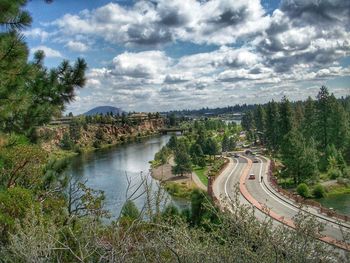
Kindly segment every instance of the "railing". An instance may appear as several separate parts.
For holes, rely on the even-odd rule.
[[[318,209],[320,213],[336,219],[342,220],[346,222],[350,222],[350,216],[339,214],[337,213],[333,210],[328,208],[322,207],[322,205],[316,201],[310,200],[304,198],[299,195],[292,193],[280,187],[277,182],[277,179],[273,174],[275,168],[275,164],[273,160],[271,160],[268,174],[268,178],[271,186],[279,193],[288,198],[295,201],[297,203],[303,205],[312,206]]]

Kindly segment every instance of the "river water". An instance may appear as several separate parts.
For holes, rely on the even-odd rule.
[[[127,174],[133,185],[138,185],[142,182],[141,177],[146,175],[149,182],[156,183],[149,174],[150,165],[149,161],[153,160],[155,153],[159,151],[170,139],[170,135],[164,135],[143,139],[139,142],[130,143],[106,149],[102,149],[94,152],[83,154],[73,158],[67,171],[70,175],[83,181],[87,179],[86,185],[96,190],[103,190],[105,194],[105,208],[110,211],[113,218],[117,218],[126,199],[126,190],[128,185]],[[142,196],[134,202],[140,208],[144,205],[145,196]]]
[[[350,216],[350,194],[342,194],[340,195],[336,195],[320,199],[319,202],[325,207],[332,208],[336,211],[340,213],[345,215]]]

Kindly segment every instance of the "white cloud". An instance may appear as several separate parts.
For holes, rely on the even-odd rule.
[[[233,43],[239,38],[260,33],[269,26],[269,17],[265,15],[264,9],[261,5],[259,0],[250,0],[252,1],[238,0],[234,1],[226,0],[199,1],[191,0],[184,1],[180,0],[157,0],[153,2],[139,1],[131,7],[124,7],[116,3],[111,3],[91,11],[86,10],[78,15],[67,14],[53,23],[60,28],[61,32],[68,35],[85,34],[103,38],[107,41],[113,43],[121,43],[129,45],[156,45],[171,42],[177,40],[188,41],[196,43],[216,44],[220,45]]]
[[[40,38],[41,42],[43,42],[49,37],[50,33],[49,33],[44,30],[40,28],[33,28],[33,29],[26,31],[23,32],[23,34],[27,37],[36,38]]]
[[[171,62],[171,59],[165,55],[165,53],[161,51],[143,51],[145,52],[133,53],[126,52],[117,56],[113,60],[112,65],[113,67],[112,74],[120,75],[132,78],[139,78],[152,79],[156,81],[162,79],[162,76]]]
[[[307,0],[281,0],[281,6],[271,14],[266,14],[260,0],[208,0],[154,0],[152,1],[136,1],[130,6],[122,6],[121,2],[107,4],[94,10],[85,10],[77,14],[67,14],[50,25],[58,28],[58,38],[72,50],[83,52],[97,44],[113,46],[113,50],[128,50],[115,56],[111,63],[102,68],[91,68],[88,73],[87,95],[81,95],[81,103],[86,107],[92,103],[102,103],[108,100],[126,109],[134,110],[165,110],[192,107],[230,105],[243,102],[247,103],[264,102],[272,98],[278,99],[285,94],[296,100],[314,94],[319,86],[334,78],[348,76],[350,69],[339,61],[350,56],[350,5],[348,0]],[[206,46],[213,51],[181,56],[183,42],[199,44],[202,51]],[[180,57],[170,58],[163,49],[169,51],[174,46]],[[346,94],[345,88],[339,88],[336,94]],[[33,32],[32,36],[41,32]]]
[[[66,47],[68,47],[71,51],[80,52],[85,52],[90,48],[85,44],[83,43],[78,41],[74,41],[70,40],[66,45]]]
[[[51,58],[62,58],[63,56],[59,51],[43,45],[39,46],[31,48],[31,53],[35,53],[36,51],[40,50],[44,51],[46,57]]]

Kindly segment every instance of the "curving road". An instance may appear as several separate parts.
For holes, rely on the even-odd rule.
[[[276,192],[269,184],[267,180],[267,176],[269,161],[267,158],[261,156],[257,157],[259,163],[253,163],[246,156],[237,158],[230,158],[230,163],[223,173],[216,179],[213,185],[213,189],[214,195],[223,203],[232,201],[235,194],[235,187],[240,184],[240,193],[239,198],[242,204],[252,204],[256,211],[256,215],[259,220],[266,218],[266,214],[260,210],[263,205],[270,209],[270,216],[274,219],[273,223],[277,225],[283,221],[285,225],[293,226],[293,222],[292,218],[298,213],[299,209],[298,205]],[[323,233],[326,236],[323,241],[328,241],[332,243],[332,240],[342,240],[343,235],[340,230],[338,222],[331,218],[319,214],[317,210],[311,207],[304,207],[303,210],[316,216],[319,221],[325,224],[325,229]],[[350,225],[343,222],[341,223],[343,231],[350,233]],[[253,173],[257,176],[255,180],[249,180],[245,175]],[[260,180],[263,176],[263,181]]]

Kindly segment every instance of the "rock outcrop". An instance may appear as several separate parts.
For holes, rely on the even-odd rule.
[[[163,128],[164,124],[164,120],[161,118],[158,119],[142,120],[139,125],[131,125],[123,124],[125,125],[105,124],[93,124],[83,125],[78,128],[80,135],[76,143],[79,147],[86,147],[93,146],[93,144],[96,140],[98,131],[102,135],[104,144],[116,144],[128,141],[135,138],[147,136],[158,133],[159,129]],[[45,150],[51,151],[60,147],[64,134],[66,133],[70,134],[70,126],[66,124],[67,125],[49,126],[39,127],[37,130],[38,137],[41,142],[42,146]]]

